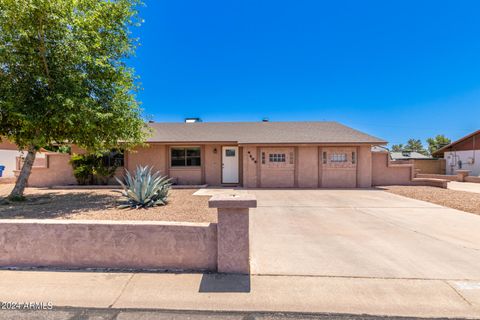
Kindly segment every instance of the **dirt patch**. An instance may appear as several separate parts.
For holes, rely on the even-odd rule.
[[[427,201],[433,203],[447,207],[464,211],[476,214],[480,214],[480,194],[476,193],[454,190],[425,186],[387,186],[381,188],[386,191],[395,194],[419,200]]]
[[[79,220],[83,219],[94,220],[143,220],[166,221],[205,222],[216,222],[217,218],[216,209],[207,208],[209,196],[194,196],[193,193],[198,189],[175,189],[170,191],[168,205],[144,209],[117,209],[121,196],[118,190],[105,189],[101,190],[90,189],[76,190],[57,190],[38,188],[27,188],[25,195],[27,200],[23,202],[6,203],[3,201],[13,187],[12,185],[0,185],[0,219],[74,219]]]

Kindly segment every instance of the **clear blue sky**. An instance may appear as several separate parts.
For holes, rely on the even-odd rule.
[[[205,121],[260,121],[264,116],[274,121],[309,120],[331,120],[340,122],[395,143],[405,142],[410,137],[423,139],[441,132],[454,140],[480,128],[480,1],[402,1],[238,0],[146,0],[146,6],[141,8],[141,16],[146,22],[133,32],[141,41],[136,56],[128,61],[140,77],[143,89],[138,95],[146,114],[156,121],[181,121],[186,117],[199,116]]]

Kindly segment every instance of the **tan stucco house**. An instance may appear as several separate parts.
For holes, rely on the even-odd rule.
[[[126,169],[132,170],[139,165],[149,165],[171,177],[179,184],[187,184],[221,186],[240,186],[252,188],[275,187],[322,188],[351,188],[372,186],[372,146],[387,144],[383,140],[335,122],[195,122],[191,123],[148,123],[154,133],[148,140],[148,147],[139,148],[126,154],[124,160]]]

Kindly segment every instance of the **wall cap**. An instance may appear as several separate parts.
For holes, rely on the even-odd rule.
[[[208,202],[209,204],[209,208],[257,208],[257,201],[255,196],[251,194],[218,194],[212,196]]]
[[[216,223],[206,222],[185,222],[165,221],[133,220],[90,220],[44,219],[0,219],[0,226],[5,225],[21,225],[25,224],[36,225],[62,225],[67,226],[71,225],[106,226],[146,226],[161,227],[159,226],[172,227],[210,227],[217,224]]]

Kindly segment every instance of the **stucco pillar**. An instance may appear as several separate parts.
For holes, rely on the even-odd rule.
[[[250,274],[249,222],[249,208],[254,208],[258,205],[255,196],[250,194],[232,195],[220,194],[212,196],[209,202],[209,208],[217,208],[218,212],[217,237],[218,247],[217,271],[221,273],[231,273]]]
[[[357,187],[362,188],[370,188],[372,185],[372,156],[371,145],[361,146],[357,148],[357,165],[356,163],[357,171]]]
[[[466,181],[465,180],[465,177],[469,175],[470,171],[471,170],[456,170],[457,176],[457,181],[462,182]]]

